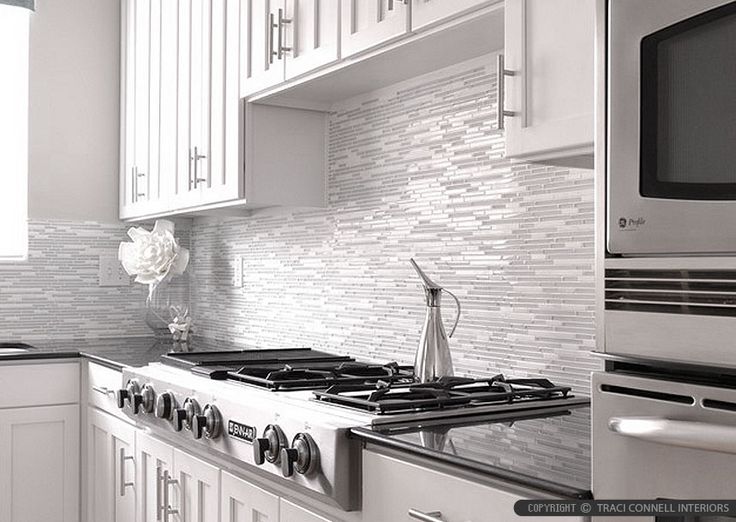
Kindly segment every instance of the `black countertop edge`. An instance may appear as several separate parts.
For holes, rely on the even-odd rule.
[[[576,499],[592,499],[594,494],[589,490],[583,490],[558,484],[534,477],[506,470],[478,462],[420,447],[413,444],[391,438],[367,428],[358,427],[350,430],[350,437],[374,444],[399,450],[454,466],[463,470],[478,473],[510,483],[548,492],[565,498]]]
[[[121,370],[129,365],[112,360],[108,358],[93,354],[80,351],[58,352],[32,351],[22,353],[10,354],[0,356],[0,363],[7,361],[42,360],[67,359],[78,359],[83,358],[115,370]]]

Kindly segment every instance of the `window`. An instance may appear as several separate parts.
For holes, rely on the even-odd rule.
[[[27,219],[28,137],[29,87],[29,37],[30,11],[22,7],[6,5],[0,2],[0,260],[26,259],[28,247]]]

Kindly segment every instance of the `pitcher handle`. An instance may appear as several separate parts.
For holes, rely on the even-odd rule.
[[[461,307],[459,299],[451,292],[448,290],[443,288],[442,291],[448,294],[454,299],[456,304],[457,310],[455,321],[451,330],[448,337],[452,337],[458,324],[461,312]]]

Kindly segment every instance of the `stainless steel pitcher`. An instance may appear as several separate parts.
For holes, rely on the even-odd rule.
[[[412,265],[420,277],[425,290],[426,297],[427,311],[425,322],[417,351],[414,365],[416,378],[420,382],[429,382],[434,381],[444,376],[454,376],[454,371],[449,346],[448,338],[452,336],[458,324],[461,308],[460,303],[456,296],[432,281],[420,268],[414,260],[410,259]],[[455,301],[457,305],[457,313],[454,324],[448,337],[443,325],[440,304],[443,291],[449,294]]]

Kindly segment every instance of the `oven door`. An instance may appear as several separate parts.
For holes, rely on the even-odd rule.
[[[707,500],[736,498],[736,482],[733,477],[736,466],[736,390],[689,384],[611,373],[597,373],[593,375],[592,406],[593,493],[596,499],[658,499]],[[661,522],[727,520],[722,518],[660,518]],[[652,517],[625,517],[628,522],[652,522]],[[625,520],[620,517],[607,520]],[[595,518],[602,521],[608,518]]]
[[[736,251],[736,130],[736,45],[736,0],[609,0],[608,68],[608,160],[607,164],[608,194],[608,248],[611,253],[627,255],[661,254],[732,253]]]

